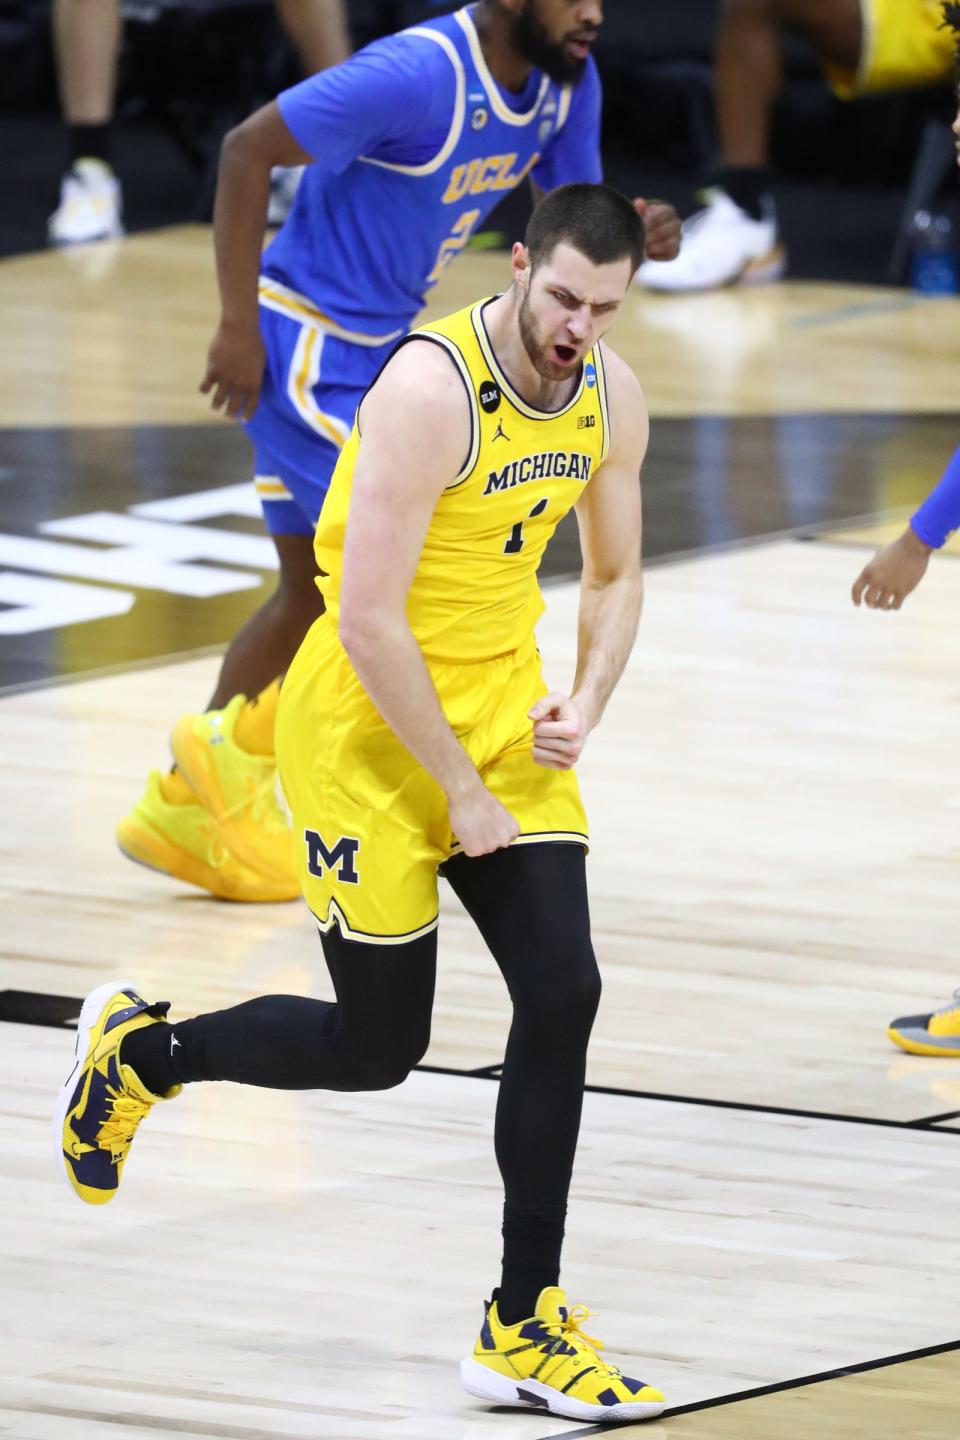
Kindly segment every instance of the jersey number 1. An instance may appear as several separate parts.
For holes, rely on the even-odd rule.
[[[523,529],[524,520],[513,525],[511,533],[504,546],[504,554],[518,554],[524,546]],[[527,519],[537,517],[543,513],[548,503],[548,498],[539,500],[529,513]]]

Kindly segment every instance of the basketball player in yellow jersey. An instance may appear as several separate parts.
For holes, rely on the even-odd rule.
[[[580,1325],[590,1312],[569,1304],[558,1280],[566,1205],[579,1126],[587,1046],[601,987],[590,938],[585,872],[586,824],[573,769],[621,674],[635,637],[641,603],[639,474],[649,428],[641,390],[627,366],[602,344],[643,255],[643,224],[627,199],[602,186],[571,184],[541,201],[513,258],[509,291],[415,332],[392,354],[368,392],[335,472],[315,541],[326,611],[308,633],[283,684],[277,734],[281,775],[292,809],[300,878],[319,927],[337,1002],[276,995],[173,1025],[130,986],[104,985],[88,997],[79,1021],[78,1066],[62,1091],[56,1124],[58,1156],[75,1193],[92,1204],[112,1198],[136,1126],[156,1099],[173,1097],[184,1083],[215,1079],[282,1088],[377,1089],[399,1084],[427,1051],[436,966],[437,876],[441,869],[478,927],[506,981],[513,1005],[495,1124],[495,1151],[504,1184],[502,1276],[461,1374],[467,1391],[489,1401],[594,1422],[647,1419],[665,1408],[660,1391],[608,1364]],[[533,627],[543,608],[535,574],[548,538],[569,508],[576,507],[584,557],[576,674],[569,694],[546,688]]]

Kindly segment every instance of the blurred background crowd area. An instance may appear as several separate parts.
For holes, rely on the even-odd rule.
[[[801,40],[782,34],[783,80],[774,108],[771,141],[772,189],[782,230],[789,235],[790,277],[904,283],[910,280],[909,221],[920,205],[957,222],[949,131],[956,104],[952,79],[845,102],[829,89],[817,57]],[[302,77],[305,67],[279,5],[270,0],[123,0],[115,104],[110,129],[110,160],[123,185],[123,219],[127,232],[210,217],[220,141],[227,130],[253,109]],[[687,216],[698,208],[697,192],[717,166],[714,41],[722,0],[606,0],[605,19],[595,53],[604,86],[603,149],[607,179],[630,194],[663,196]],[[70,150],[59,96],[52,0],[0,0],[0,255],[20,253],[44,246]],[[426,0],[343,0],[351,48],[455,6]],[[526,196],[513,195],[495,215],[481,244],[515,236],[525,217]],[[83,7],[89,0],[57,0],[57,4]]]

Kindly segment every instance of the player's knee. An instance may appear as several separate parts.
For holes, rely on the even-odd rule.
[[[428,1025],[425,1029],[412,1028],[394,1038],[394,1043],[387,1045],[373,1045],[359,1066],[357,1089],[370,1090],[386,1090],[398,1087],[422,1059],[428,1048],[430,1035]]]
[[[562,1035],[572,1043],[579,1038],[585,1043],[595,1018],[601,995],[601,979],[591,947],[562,947],[551,958],[551,974],[549,983],[539,983],[514,992],[514,1012],[530,1036],[539,1035],[547,1042],[555,1044],[558,1035]]]

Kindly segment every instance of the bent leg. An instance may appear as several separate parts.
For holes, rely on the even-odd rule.
[[[422,1058],[429,1043],[436,968],[436,931],[404,945],[386,946],[346,941],[333,929],[321,938],[337,1001],[332,1002],[290,995],[265,996],[189,1020],[137,1031],[124,1039],[123,1059],[152,1093],[161,1095],[178,1083],[218,1080],[285,1090],[329,1089],[343,1092],[383,1089],[398,1085]]]

